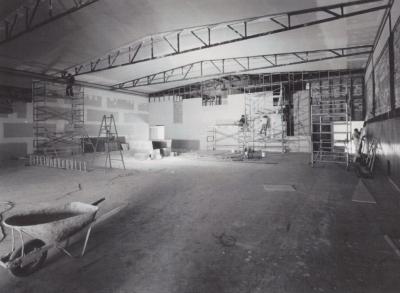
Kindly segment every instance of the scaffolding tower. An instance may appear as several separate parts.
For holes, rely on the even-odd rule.
[[[222,121],[217,121],[215,125],[209,126],[207,130],[207,150],[212,151],[223,149],[229,149],[239,151],[243,151],[243,144],[241,141],[244,134],[243,126],[238,122],[226,121],[220,120]]]
[[[65,96],[65,84],[42,81],[33,81],[32,87],[33,117],[33,124],[34,136],[33,145],[36,154],[40,154],[56,156],[73,155],[78,154],[83,152],[82,141],[82,137],[87,136],[84,126],[84,92],[82,87],[74,86],[75,96]]]
[[[284,118],[284,109],[283,88],[281,84],[272,88],[272,96],[269,92],[256,93],[252,93],[251,89],[245,89],[245,115],[247,122],[247,127],[243,129],[239,143],[243,149],[252,150],[274,151],[283,152],[287,152],[286,127],[286,122]]]
[[[234,122],[230,121],[217,121],[215,125],[211,126],[207,129],[207,150],[216,150],[229,148],[243,153],[246,151],[273,151],[286,152],[287,148],[286,141],[286,121],[284,121],[284,113],[283,89],[281,85],[275,87],[272,91],[258,92],[252,92],[252,88],[246,89],[244,96],[244,109],[245,123]]]
[[[350,139],[351,124],[351,119],[347,97],[337,99],[320,99],[311,103],[311,125],[312,143],[311,162],[313,167],[317,163],[336,163],[345,164],[347,168],[349,165],[349,152],[348,147]]]

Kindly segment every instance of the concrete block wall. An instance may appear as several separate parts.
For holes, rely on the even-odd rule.
[[[113,114],[117,125],[117,129],[120,136],[125,136],[127,142],[133,145],[141,141],[147,141],[149,137],[149,125],[148,98],[134,95],[90,88],[85,88],[85,126],[87,131],[90,136],[97,136],[103,115],[108,115]],[[0,114],[0,161],[12,159],[25,156],[33,152],[33,103],[17,102],[13,104],[13,113],[4,114]],[[64,99],[55,98],[47,105],[57,110],[66,109],[70,107],[69,101]],[[54,127],[54,131],[63,131],[67,123],[62,120],[54,120],[48,122]]]
[[[165,125],[165,138],[170,139],[183,140],[198,141],[201,149],[203,150],[207,148],[207,130],[209,126],[213,126],[218,122],[237,122],[244,113],[244,94],[229,95],[227,103],[223,105],[209,106],[202,106],[202,99],[198,98],[186,99],[178,102],[174,102],[172,98],[148,103],[149,107],[150,118],[149,122],[150,126],[161,125]],[[176,118],[177,113],[173,113],[177,108],[181,108],[182,112],[182,120]],[[181,103],[181,107],[174,107],[174,103]],[[237,126],[234,130],[237,131]],[[233,144],[235,142],[228,142]]]
[[[99,131],[100,126],[103,115],[109,115],[113,114],[116,123],[119,136],[125,136],[128,143],[133,144],[137,141],[145,141],[149,139],[149,121],[148,98],[135,95],[90,88],[84,88],[85,98],[85,127],[90,137],[91,136],[97,136]]]
[[[33,151],[33,128],[32,123],[33,119],[32,112],[32,103],[28,103],[20,101],[12,103],[13,112],[8,114],[0,114],[0,161],[5,160],[14,159],[25,156]]]
[[[201,98],[186,99],[182,101],[176,102],[171,98],[166,98],[150,102],[149,107],[150,118],[149,122],[150,126],[165,125],[165,139],[186,140],[191,142],[198,141],[201,150],[207,150],[207,130],[216,124],[237,122],[245,111],[245,94],[228,95],[227,100],[223,105],[209,106],[202,106],[202,102]],[[309,133],[301,133],[294,137],[290,137],[289,147],[292,152],[310,152]],[[237,126],[228,126],[220,127],[219,131],[224,133],[226,136],[218,135],[219,140],[218,145],[237,145],[237,139],[232,137],[239,131]],[[301,107],[309,106],[307,102],[303,102],[309,99],[309,92],[299,93],[303,97]],[[177,108],[182,109],[182,113],[178,113],[182,116],[182,122],[176,122],[181,120],[175,118]],[[301,119],[305,118],[309,119],[308,115],[309,111],[301,110]],[[175,103],[181,103],[181,107],[176,107]],[[304,127],[309,129],[309,124]],[[223,149],[223,147],[218,148]]]
[[[310,123],[310,93],[307,89],[293,93],[293,104],[294,136],[288,136],[287,139],[290,152],[311,152],[311,146]]]

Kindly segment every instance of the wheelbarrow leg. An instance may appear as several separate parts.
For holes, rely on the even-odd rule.
[[[11,239],[12,237],[11,242],[11,253],[14,252],[15,248],[15,241],[14,228],[12,228],[11,231]]]
[[[89,227],[86,235],[84,244],[81,254],[81,256],[85,256],[84,255],[87,245],[91,231],[92,227],[92,225],[89,226],[91,227]]]
[[[22,233],[19,229],[18,231],[20,236],[21,246],[21,257],[24,256],[25,250],[24,252],[25,248],[24,246],[25,246]]]
[[[64,252],[64,253],[72,258],[76,258],[83,257],[85,252],[90,235],[92,227],[92,225],[90,225],[87,231],[85,238],[84,244],[80,255],[76,256],[72,255],[66,248],[60,245],[56,245],[56,246],[60,251]],[[69,241],[69,240],[70,239],[66,240]]]
[[[72,258],[74,258],[74,256],[63,247],[58,245],[56,247],[63,252],[68,256]]]

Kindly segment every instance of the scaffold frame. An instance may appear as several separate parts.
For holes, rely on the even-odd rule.
[[[255,97],[251,87],[245,89],[245,116],[247,121],[248,127],[245,131],[249,132],[248,135],[244,135],[245,147],[252,150],[273,151],[280,150],[278,151],[284,153],[287,151],[286,140],[286,124],[283,117],[284,107],[284,87],[280,84],[271,88],[271,94],[267,94],[267,90],[263,92],[263,96],[259,97]],[[278,129],[271,129],[272,125],[268,127],[264,134],[262,133],[263,123],[263,118],[267,116],[270,121],[272,115],[278,116],[279,122]],[[271,105],[267,106],[265,103],[270,96],[271,100]],[[278,134],[274,132],[278,130]],[[267,133],[268,130],[271,133]]]
[[[284,102],[282,85],[277,85],[272,91],[258,92],[254,92],[252,87],[246,88],[244,94],[244,103],[243,114],[245,118],[245,124],[238,121],[218,121],[213,125],[208,127],[207,132],[207,150],[212,151],[229,148],[242,153],[254,151],[266,151],[287,152],[286,137],[286,125],[283,116],[283,112]],[[267,129],[262,134],[263,122],[263,117],[267,117],[272,115],[278,116],[280,120],[278,133],[272,132],[267,133]],[[271,105],[268,107],[266,101],[269,101]],[[272,106],[275,100],[277,105]]]
[[[84,125],[84,90],[80,87],[74,87],[75,92],[74,96],[66,96],[65,89],[65,85],[60,83],[54,83],[46,81],[34,80],[32,84],[33,122],[34,137],[33,142],[34,150],[36,154],[40,154],[56,156],[73,155],[83,153],[82,138],[86,136]]]
[[[347,97],[343,97],[340,99],[322,99],[315,101],[311,104],[310,118],[311,124],[310,129],[312,140],[311,163],[313,167],[317,163],[332,163],[345,164],[348,169],[350,161],[349,153],[349,149],[351,125],[351,119]]]

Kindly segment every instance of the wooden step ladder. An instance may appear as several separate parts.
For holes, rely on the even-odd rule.
[[[121,143],[119,139],[116,125],[115,120],[113,115],[108,116],[104,115],[102,119],[98,136],[95,147],[96,153],[98,149],[98,144],[101,137],[105,137],[105,154],[106,152],[105,169],[109,164],[109,168],[112,168],[112,161],[121,161],[121,162],[125,171],[125,166],[122,149]],[[115,159],[111,157],[111,152],[115,149],[119,151],[120,155],[120,159]]]

